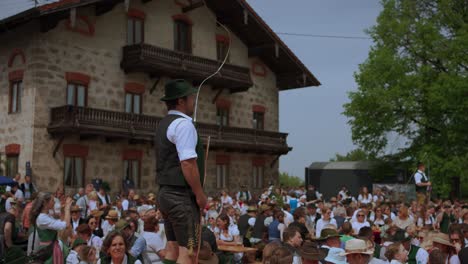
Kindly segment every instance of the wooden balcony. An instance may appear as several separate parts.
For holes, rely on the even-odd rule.
[[[205,58],[199,57],[189,54],[159,47],[147,44],[137,44],[123,47],[123,58],[121,63],[121,67],[126,73],[137,72],[143,72],[157,76],[168,76],[172,78],[182,78],[191,80],[195,83],[201,83],[205,78],[214,73],[218,69],[222,62]],[[229,89],[232,93],[246,91],[253,85],[249,68],[229,64],[225,64],[219,73],[209,80],[207,83],[218,89],[223,88]]]
[[[69,106],[62,106],[51,109],[51,118],[48,128],[48,132],[54,136],[64,136],[74,134],[82,136],[102,136],[112,139],[125,139],[149,142],[153,142],[155,132],[161,118],[154,116],[133,114],[121,112],[89,108]],[[288,134],[244,128],[228,127],[221,127],[217,125],[200,123],[196,125],[202,139],[206,144],[207,137],[211,135],[210,149],[216,149],[228,151],[245,152],[280,155],[287,154],[291,149],[287,144],[286,140]]]

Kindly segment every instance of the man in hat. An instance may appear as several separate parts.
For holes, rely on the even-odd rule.
[[[25,182],[20,185],[20,189],[22,190],[25,199],[30,199],[32,194],[36,192],[37,192],[37,190],[33,183],[31,181],[31,176],[29,175],[25,175]]]
[[[402,229],[398,229],[393,237],[392,242],[401,242],[404,247],[408,252],[408,264],[424,263],[428,263],[429,254],[426,250],[417,246],[411,244],[412,237]]]
[[[252,197],[250,192],[247,188],[247,185],[241,185],[241,189],[236,195],[237,200],[240,201],[244,202],[248,202],[250,201]]]
[[[345,251],[344,255],[345,255],[348,263],[351,264],[365,264],[369,263],[372,258],[373,252],[371,249],[369,249],[365,241],[360,239],[353,239],[346,241],[345,247]],[[423,262],[426,263],[428,262]]]
[[[325,228],[321,230],[320,236],[317,240],[322,242],[321,248],[327,251],[327,255],[326,260],[333,263],[333,262],[329,260],[335,260],[339,262],[345,260],[343,259],[339,260],[339,254],[344,253],[344,250],[340,248],[341,246],[341,242],[340,237],[342,237],[338,234],[337,230],[329,228]]]
[[[283,244],[293,255],[293,262],[294,264],[299,263],[301,263],[301,257],[299,253],[299,249],[302,245],[303,240],[300,231],[297,227],[293,226],[289,226],[284,230],[283,237]]]
[[[445,255],[446,259],[445,263],[453,264],[460,263],[460,260],[455,252],[455,247],[450,241],[449,235],[440,232],[435,234],[434,234],[432,239],[434,248],[440,249]],[[412,263],[410,262],[408,261],[408,263]]]
[[[72,219],[70,219],[73,232],[73,234],[76,234],[76,228],[81,224],[85,223],[85,220],[84,220],[80,218],[80,214],[81,210],[79,206],[75,205],[70,208],[71,218]]]
[[[244,246],[250,247],[251,245],[249,239],[250,239],[251,231],[254,225],[249,223],[249,221],[254,224],[257,213],[257,208],[253,206],[249,206],[247,210],[247,213],[240,216],[238,222],[238,227],[240,236],[243,238],[243,242]],[[249,237],[247,237],[247,234],[249,234]]]
[[[104,237],[106,237],[109,232],[113,231],[115,227],[115,223],[119,220],[119,216],[117,211],[115,210],[110,210],[105,218],[106,220],[103,222],[102,227]]]
[[[418,204],[424,204],[426,201],[426,197],[428,188],[432,185],[428,178],[424,173],[425,171],[425,167],[424,163],[420,162],[419,162],[417,166],[417,171],[414,175],[415,185],[416,185],[416,189]]]
[[[135,233],[138,224],[136,220],[130,219],[127,220],[121,219],[115,224],[115,230],[121,232],[124,238],[128,243],[129,250],[128,251],[132,256],[136,258],[143,259],[141,255],[146,249],[146,239],[142,236],[136,237]]]
[[[298,251],[299,255],[302,257],[302,263],[305,264],[319,264],[319,262],[324,260],[327,255],[327,251],[323,248],[319,248],[317,243],[312,241],[306,240],[303,244],[299,249]]]
[[[196,234],[199,227],[200,208],[205,208],[207,199],[202,187],[204,166],[203,147],[191,117],[195,109],[195,95],[198,91],[186,80],[176,79],[168,82],[165,86],[165,95],[161,100],[165,102],[168,110],[168,115],[159,122],[155,139],[157,163],[157,182],[160,187],[158,198],[161,212],[163,216],[167,240],[167,252],[163,263],[175,263],[178,259],[181,264],[194,263],[194,252],[197,248],[198,238]]]

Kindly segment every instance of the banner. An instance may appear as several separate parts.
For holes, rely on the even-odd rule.
[[[392,201],[403,201],[408,202],[416,199],[415,185],[413,184],[373,184],[373,191],[377,188],[381,189],[386,198],[390,199]]]

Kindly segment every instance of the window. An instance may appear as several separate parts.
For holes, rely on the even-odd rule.
[[[229,108],[222,108],[218,107],[217,110],[217,124],[220,126],[228,126],[229,124]]]
[[[70,187],[74,188],[78,187],[82,187],[84,186],[85,172],[84,166],[85,160],[83,157],[78,157],[66,156],[64,160],[65,160],[64,171],[64,182],[66,187]]]
[[[6,176],[13,178],[18,172],[18,162],[19,156],[17,155],[7,155],[6,162]]]
[[[69,83],[67,86],[67,105],[79,106],[80,107],[85,107],[87,102],[87,89],[85,85],[73,83]]]
[[[253,112],[253,127],[254,129],[263,130],[264,128],[264,113],[262,112]]]
[[[225,58],[228,51],[229,42],[223,41],[217,41],[217,59],[220,61],[224,61]],[[226,61],[229,62],[229,55]]]
[[[124,160],[124,175],[123,173],[124,180],[128,179],[132,180],[135,187],[135,188],[139,188],[140,186],[140,163],[141,165],[140,160],[136,160],[132,159],[133,160]]]
[[[11,81],[10,84],[10,91],[9,96],[10,94],[9,107],[9,113],[17,113],[21,111],[21,107],[22,87],[22,83],[21,79],[16,81]]]
[[[140,44],[144,42],[144,19],[136,17],[128,17],[127,26],[127,44],[130,45],[136,44]]]
[[[192,51],[191,29],[191,25],[185,21],[181,20],[175,20],[174,23],[175,23],[174,32],[174,50],[187,53],[191,53]]]
[[[228,184],[227,182],[228,180],[228,164],[217,164],[217,172],[216,177],[217,175],[216,182],[216,188],[226,188]]]
[[[263,188],[264,178],[264,166],[253,166],[253,188],[254,188],[258,189]]]
[[[141,96],[140,94],[128,93],[128,91],[125,95],[125,112],[128,113],[141,114],[141,108],[142,110],[141,101]]]

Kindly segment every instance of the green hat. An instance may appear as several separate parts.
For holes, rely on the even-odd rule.
[[[341,237],[337,231],[337,230],[330,228],[326,228],[321,230],[320,237],[315,240],[325,240],[332,237]]]
[[[115,225],[115,230],[120,232],[121,231],[125,229],[125,228],[129,226],[129,224],[126,220],[122,219],[120,219]]]
[[[87,242],[81,238],[76,238],[78,239],[75,239],[72,245],[72,249],[73,249],[78,246],[81,245],[87,245]]]
[[[176,79],[168,82],[165,86],[165,96],[160,100],[163,101],[169,101],[184,97],[193,94],[197,93],[198,90],[193,87],[188,81],[181,79]]]

